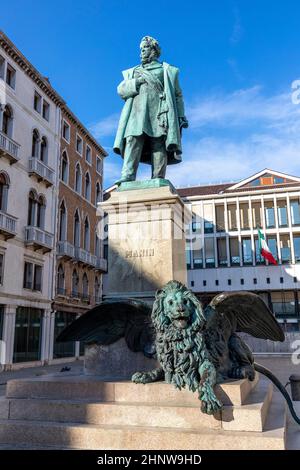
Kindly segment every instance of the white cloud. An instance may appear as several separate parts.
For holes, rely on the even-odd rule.
[[[300,137],[296,140],[288,142],[284,139],[278,139],[265,135],[250,135],[248,138],[235,141],[231,139],[221,138],[204,138],[192,144],[186,144],[182,165],[177,165],[168,168],[168,175],[173,184],[180,186],[236,181],[255,173],[267,167],[276,170],[290,174],[299,175],[300,171]]]
[[[105,137],[109,137],[115,134],[120,116],[116,113],[114,113],[89,126],[89,130],[94,136],[97,139]]]
[[[239,10],[236,7],[233,11],[234,17],[234,23],[233,28],[230,39],[230,43],[233,45],[235,45],[239,43],[242,37],[244,30],[242,26],[240,14]]]
[[[291,98],[291,93],[280,94],[269,97],[264,96],[261,87],[256,86],[248,89],[241,89],[229,94],[216,93],[197,100],[195,104],[188,106],[187,113],[192,129],[210,125],[226,127],[247,125],[264,121],[266,125],[276,125],[280,124],[286,126],[294,123],[296,118],[299,123],[300,115],[300,107],[292,103]]]
[[[168,166],[167,177],[176,185],[184,186],[202,183],[239,180],[267,167],[280,171],[300,176],[300,105],[293,104],[289,90],[285,93],[279,93],[268,97],[260,86],[256,86],[248,89],[240,89],[230,93],[213,92],[201,98],[194,99],[192,103],[187,104],[187,115],[191,126],[184,132],[183,153],[183,163],[179,165]],[[106,136],[113,140],[119,117],[119,114],[112,114],[91,127],[92,132],[98,137]],[[105,177],[107,186],[120,176],[122,160],[111,152],[105,160]],[[149,166],[140,165],[138,178],[149,178],[151,172]]]

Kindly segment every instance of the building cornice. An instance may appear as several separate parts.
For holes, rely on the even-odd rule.
[[[26,58],[17,48],[4,33],[0,29],[0,45],[2,48],[14,61],[36,84],[57,106],[62,106],[66,103],[61,96],[54,89],[46,78],[41,75],[38,71]]]
[[[68,117],[73,124],[75,124],[88,141],[92,144],[103,157],[106,157],[108,154],[103,148],[95,139],[80,121],[69,108],[64,100],[51,85],[48,79],[42,76],[38,71],[18,49],[8,37],[0,29],[0,46],[6,53],[23,71],[55,104],[62,109],[63,114]]]

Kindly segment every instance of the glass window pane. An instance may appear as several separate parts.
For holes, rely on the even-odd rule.
[[[212,238],[206,238],[205,241],[205,257],[206,267],[215,267],[215,260],[214,243],[214,239]]]
[[[291,200],[290,204],[291,208],[291,217],[292,225],[295,226],[300,225],[300,212],[299,201],[297,200]]]
[[[42,311],[38,309],[23,307],[18,307],[16,313],[15,337],[14,346],[14,355],[13,362],[22,362],[38,360],[40,356],[41,332],[41,321]]]
[[[275,213],[274,208],[273,201],[269,201],[265,202],[265,209],[266,227],[269,228],[274,228],[275,226]]]
[[[4,256],[1,252],[0,254],[0,285],[3,285],[4,271]]]
[[[194,269],[201,269],[203,266],[203,250],[201,249],[197,249],[193,250],[193,263]]]
[[[276,237],[268,237],[267,239],[267,243],[270,250],[272,254],[276,261],[277,260],[278,260],[277,244],[277,240]]]
[[[206,204],[203,206],[204,216],[204,233],[213,233],[213,208],[212,204]]]
[[[27,289],[32,289],[33,281],[33,264],[31,263],[25,262],[24,269],[24,280],[23,287]]]
[[[252,218],[253,226],[254,230],[256,228],[262,227],[262,216],[261,218],[262,212],[261,203],[259,202],[253,202],[252,205]]]
[[[33,289],[38,291],[42,291],[42,267],[37,265],[35,265],[34,280],[34,285]]]
[[[277,203],[278,221],[279,227],[286,227],[288,226],[287,209],[287,204],[286,200],[278,200]]]
[[[258,238],[255,238],[255,261],[257,265],[261,264],[265,264],[265,259],[261,255],[260,251],[260,247]]]
[[[218,259],[218,262],[219,266],[227,266],[227,257],[226,242],[226,238],[221,238],[217,240]]]
[[[231,265],[240,265],[240,264],[239,243],[237,238],[231,238],[229,239],[230,255],[230,261]]]
[[[230,231],[234,231],[237,230],[237,207],[235,203],[233,204],[228,204],[228,227]]]
[[[2,340],[3,336],[3,330],[4,314],[4,305],[0,305],[0,340]]]
[[[224,232],[225,230],[225,213],[224,204],[216,206],[215,210],[216,214],[216,228],[217,232]]]
[[[241,229],[243,230],[247,230],[250,228],[249,213],[249,204],[247,203],[241,203],[240,206],[240,219]]]
[[[246,238],[242,240],[242,244],[243,260],[243,264],[252,264],[252,253],[251,240],[250,238]]]
[[[281,259],[283,264],[290,263],[291,261],[291,254],[290,243],[290,239],[289,235],[282,235],[281,234],[280,239]]]
[[[296,235],[294,235],[293,240],[294,245],[295,261],[296,263],[300,263],[300,234]]]

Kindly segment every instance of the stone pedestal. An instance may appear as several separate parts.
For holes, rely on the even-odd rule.
[[[113,344],[108,346],[90,345],[86,345],[84,359],[84,373],[87,375],[95,375],[103,379],[126,379],[130,380],[133,374],[138,371],[147,371],[153,369],[159,365],[154,359],[148,359],[140,352],[136,353],[129,350],[123,337],[122,339]]]
[[[45,449],[162,450],[282,450],[291,445],[285,442],[286,430],[285,405],[277,393],[272,394],[272,386],[269,382],[263,381],[233,380],[218,385],[215,389],[217,395],[224,403],[223,409],[213,415],[206,415],[200,412],[201,405],[197,394],[185,389],[180,391],[173,386],[162,382],[151,383],[146,385],[117,380],[104,382],[100,377],[66,374],[14,380],[7,382],[6,397],[0,398],[0,448],[13,449]],[[292,448],[297,448],[297,430],[291,428]]]
[[[112,193],[109,199],[99,204],[98,209],[108,215],[108,288],[104,295],[106,299],[118,297],[135,297],[145,299],[153,299],[155,291],[169,281],[174,279],[186,283],[187,277],[185,254],[185,247],[184,224],[189,222],[191,216],[180,197],[168,181],[165,186],[158,185],[159,180],[151,180],[142,185],[135,182],[126,183],[126,187]]]

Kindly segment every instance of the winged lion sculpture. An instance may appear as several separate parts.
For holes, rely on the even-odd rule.
[[[282,342],[285,338],[283,331],[274,316],[259,296],[248,292],[228,292],[216,295],[205,309],[192,291],[178,281],[170,281],[161,289],[156,292],[155,300],[152,309],[147,303],[132,299],[120,299],[101,303],[75,321],[60,334],[56,341],[82,341],[89,344],[109,345],[124,337],[129,349],[135,352],[142,351],[146,357],[157,358],[160,367],[147,372],[137,372],[131,377],[134,382],[143,384],[160,380],[164,380],[180,389],[186,387],[194,392],[198,392],[202,411],[208,414],[213,414],[221,408],[222,404],[216,396],[214,390],[216,384],[230,378],[235,379],[247,378],[252,381],[257,371],[267,376],[279,389],[287,401],[293,418],[300,424],[287,391],[277,378],[266,368],[254,362],[252,353],[247,345],[237,333],[244,332],[258,338]]]

